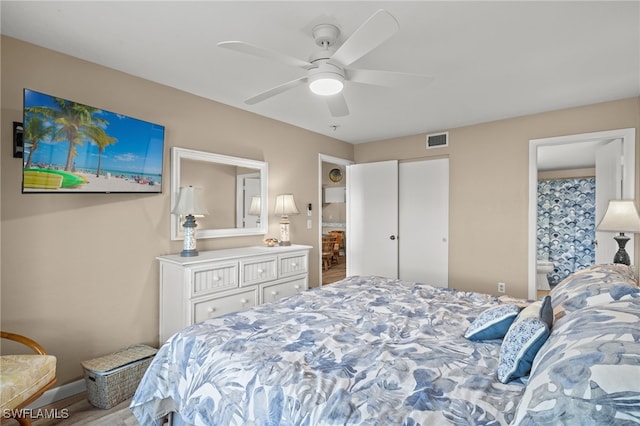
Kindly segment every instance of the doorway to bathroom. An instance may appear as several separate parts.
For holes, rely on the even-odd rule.
[[[566,270],[579,269],[584,262],[604,263],[611,262],[617,247],[612,233],[593,231],[595,235],[583,235],[581,230],[573,231],[575,220],[588,221],[587,228],[596,227],[605,211],[610,199],[633,199],[635,191],[635,128],[531,140],[529,141],[529,228],[528,281],[528,297],[536,299],[538,260],[554,249],[558,249],[558,255],[565,256],[556,263]],[[538,225],[545,222],[545,207],[548,211],[550,233],[538,232]],[[566,177],[566,181],[546,186],[545,179],[551,176],[555,181]],[[554,272],[559,280],[566,271],[561,271],[554,263]],[[570,243],[572,233],[578,233],[578,243]],[[633,244],[629,244],[627,250],[633,258]],[[540,185],[543,192],[549,192],[549,199],[539,192]],[[593,176],[594,189],[589,178],[589,174]],[[567,233],[563,226],[573,228]],[[583,256],[577,263],[575,256]],[[593,207],[589,204],[594,196]],[[540,219],[539,212],[544,216]]]
[[[537,290],[547,290],[560,282],[571,273],[594,264],[596,255],[595,237],[596,229],[596,188],[595,167],[564,170],[547,170],[541,162],[538,174],[537,221],[536,232]]]

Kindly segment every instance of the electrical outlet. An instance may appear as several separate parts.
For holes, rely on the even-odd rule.
[[[307,221],[307,228],[308,230],[312,229],[312,221],[313,220],[309,219]]]
[[[498,285],[498,292],[501,293],[505,293],[506,291],[506,284],[502,282],[499,282]]]

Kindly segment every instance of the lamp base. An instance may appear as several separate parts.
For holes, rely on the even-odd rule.
[[[624,235],[624,233],[620,233],[620,235],[614,237],[614,238],[618,244],[619,248],[614,257],[613,262],[620,264],[630,265],[630,256],[625,250],[626,243],[629,241],[630,237]]]
[[[289,230],[290,222],[287,215],[283,215],[280,224],[280,234],[281,236],[279,244],[281,246],[290,246],[291,244],[289,237],[290,237],[290,232]]]
[[[195,217],[190,214],[186,216],[186,219],[184,225],[183,223],[184,235],[183,250],[180,255],[182,257],[189,257],[198,256],[198,253],[196,249],[196,242],[195,229],[197,225],[195,221]]]
[[[189,257],[198,256],[198,251],[196,250],[183,250],[180,254],[181,257]]]

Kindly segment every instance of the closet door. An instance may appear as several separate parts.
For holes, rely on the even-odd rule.
[[[439,159],[399,163],[399,279],[415,281],[440,287],[448,287],[448,228],[449,206],[449,159]]]
[[[385,161],[383,162],[356,164],[347,166],[347,230],[346,234],[347,264],[347,275],[374,275],[397,278],[398,272],[398,161]]]

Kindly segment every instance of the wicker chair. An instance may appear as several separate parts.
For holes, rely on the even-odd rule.
[[[12,417],[17,420],[20,425],[30,425],[31,421],[27,411],[21,410],[32,403],[56,382],[56,357],[47,354],[43,347],[31,339],[21,335],[0,331],[0,338],[16,341],[30,348],[36,354],[14,355],[0,355],[0,410],[3,416]]]

